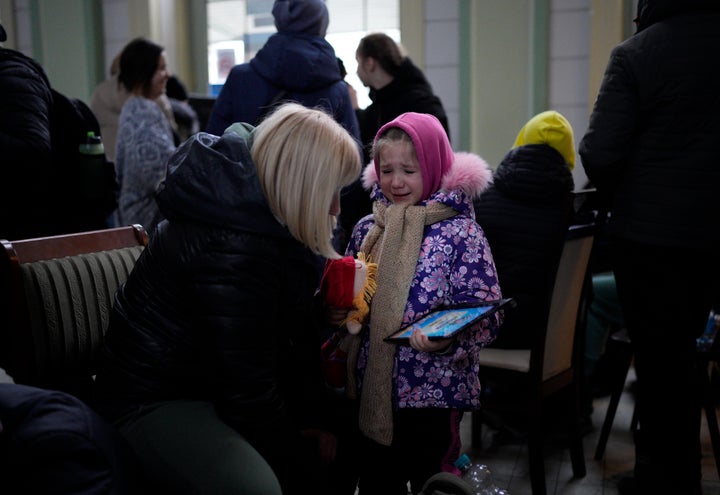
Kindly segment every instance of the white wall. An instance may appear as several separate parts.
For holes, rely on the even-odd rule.
[[[459,121],[459,75],[458,24],[458,0],[445,0],[441,2],[434,0],[425,0],[424,55],[424,71],[434,90],[443,103],[448,119],[451,140],[455,147],[457,144]]]
[[[130,17],[128,11],[128,4],[127,0],[102,0],[103,20],[103,28],[105,35],[104,51],[105,69],[104,73],[106,77],[110,75],[110,67],[114,58],[131,38],[130,31]]]
[[[550,4],[548,70],[548,108],[556,110],[565,116],[573,127],[576,149],[587,128],[588,118],[588,96],[590,53],[590,0],[552,0]],[[587,181],[587,177],[580,163],[580,159],[576,155],[576,166],[573,172],[576,189],[581,189]]]

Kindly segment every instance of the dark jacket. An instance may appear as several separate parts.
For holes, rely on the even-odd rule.
[[[21,493],[69,495],[120,495],[140,493],[141,476],[138,466],[129,446],[116,430],[80,400],[67,393],[11,383],[1,383],[0,388],[0,475],[4,492]]]
[[[213,107],[206,129],[209,133],[221,135],[227,127],[236,122],[256,123],[263,110],[281,90],[286,90],[283,100],[292,100],[308,107],[323,107],[353,136],[359,140],[360,134],[346,84],[341,78],[336,56],[332,47],[324,38],[294,33],[276,33],[271,36],[250,62],[237,65],[230,72]]]
[[[447,117],[441,101],[434,93],[429,82],[421,70],[410,59],[406,58],[392,82],[379,90],[371,89],[368,94],[372,102],[366,109],[356,109],[362,142],[365,147],[364,164],[369,163],[372,144],[377,132],[381,126],[406,112],[428,113],[436,116],[450,138],[450,133]]]
[[[500,348],[530,348],[533,330],[539,323],[546,321],[555,273],[570,219],[574,184],[570,170],[559,152],[546,144],[519,146],[508,152],[494,173],[494,182],[474,203],[477,221],[485,232],[494,258],[503,295],[515,299],[517,308],[505,312],[505,319],[496,340],[489,346]]]
[[[713,55],[720,50],[720,4],[714,0],[689,0],[681,2],[666,0],[647,0],[641,4],[638,33],[620,44],[612,51],[586,133],[578,148],[588,177],[608,201],[611,214],[608,227],[610,234],[635,242],[668,247],[688,247],[717,250],[720,239],[720,203],[717,190],[720,185],[720,118],[720,97],[720,64],[713,63]]]
[[[68,97],[52,89],[44,70],[36,61],[14,50],[0,48],[0,166],[4,177],[0,181],[0,238],[14,240],[106,228],[106,218],[117,206],[117,189],[113,165],[102,155],[80,155],[79,146],[87,140],[87,131],[93,131],[100,136],[100,127],[90,108],[80,100]]]
[[[50,114],[53,102],[48,79],[43,69],[37,62],[17,51],[0,48],[0,140],[0,160],[3,178],[0,182],[0,238],[17,239],[46,235],[52,233],[52,219],[48,217],[53,180],[52,154],[50,126]]]
[[[321,375],[318,337],[313,322],[313,295],[319,282],[315,255],[295,239],[273,216],[263,194],[245,137],[229,131],[221,138],[201,132],[189,138],[170,159],[168,176],[156,197],[164,218],[124,286],[118,291],[103,351],[102,367],[97,376],[96,409],[112,421],[149,402],[182,399],[212,401],[221,419],[247,439],[272,466],[282,483],[285,472],[300,470],[313,455],[305,446],[299,429],[322,426],[321,413],[324,409],[324,383]]]

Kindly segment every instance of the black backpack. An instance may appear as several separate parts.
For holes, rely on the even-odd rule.
[[[106,155],[84,155],[80,153],[80,145],[86,143],[88,132],[93,131],[96,136],[100,136],[100,127],[97,119],[87,104],[77,98],[70,98],[51,88],[53,99],[50,120],[53,168],[56,187],[54,195],[58,209],[63,213],[62,231],[73,232],[102,229],[108,226],[107,219],[117,206],[118,186],[113,163],[108,161]]]

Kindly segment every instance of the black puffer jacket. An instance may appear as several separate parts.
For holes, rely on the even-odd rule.
[[[600,192],[607,196],[611,213],[609,233],[631,241],[669,247],[688,247],[717,250],[720,239],[720,202],[717,195],[720,182],[720,64],[713,61],[720,48],[720,4],[715,0],[641,0],[638,33],[613,49],[589,123],[588,129],[579,146],[579,152],[587,175]]]
[[[267,459],[282,482],[285,474],[301,469],[313,455],[304,448],[299,429],[322,426],[324,387],[320,369],[318,336],[313,325],[313,296],[318,283],[317,257],[295,239],[273,216],[265,200],[245,138],[229,131],[220,138],[206,133],[195,134],[170,158],[168,176],[156,197],[165,218],[128,279],[117,294],[104,349],[102,366],[97,376],[95,407],[111,421],[145,403],[176,399],[205,400],[214,403],[221,418],[241,434]]]
[[[491,248],[503,294],[514,298],[518,305],[516,310],[507,311],[505,320],[492,347],[503,348],[530,348],[533,331],[539,323],[546,320],[552,283],[570,218],[573,184],[571,172],[560,153],[544,143],[519,146],[508,152],[494,174],[494,182],[475,202],[476,219],[485,233]]]
[[[2,173],[0,184],[0,238],[19,239],[54,234],[51,196],[54,177],[51,146],[50,115],[53,100],[48,79],[42,67],[32,59],[15,50],[0,48],[0,166]]]

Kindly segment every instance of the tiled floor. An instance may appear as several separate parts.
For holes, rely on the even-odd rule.
[[[553,449],[548,446],[545,453],[546,478],[549,495],[614,495],[618,493],[616,485],[620,478],[631,474],[634,461],[634,450],[630,424],[634,403],[632,395],[627,390],[622,396],[606,448],[604,460],[598,462],[593,459],[599,434],[610,397],[596,398],[593,405],[593,430],[584,437],[584,451],[586,460],[587,476],[581,479],[573,479],[568,448]],[[462,423],[463,444],[467,454],[477,462],[482,462],[490,468],[497,486],[508,491],[510,495],[531,495],[527,458],[527,445],[520,441],[497,441],[501,436],[498,432],[483,425],[483,440],[481,449],[472,449],[470,445],[470,416],[466,415]],[[705,419],[703,414],[703,495],[720,495],[720,479],[717,473]],[[628,383],[635,378],[632,369],[628,376]]]
[[[627,390],[622,397],[607,445],[604,460],[596,462],[593,458],[601,426],[604,419],[609,398],[605,397],[594,400],[593,430],[584,437],[584,446],[587,474],[583,479],[573,479],[567,448],[546,447],[546,479],[549,495],[614,495],[618,493],[616,486],[618,479],[631,473],[634,460],[634,452],[630,424],[634,403],[632,396]],[[462,423],[463,444],[466,452],[474,461],[484,463],[491,469],[496,485],[512,495],[531,495],[527,458],[527,445],[521,441],[499,441],[500,433],[483,425],[482,449],[472,449],[470,445],[470,418],[467,414]],[[703,415],[703,495],[720,495],[720,479],[716,470],[706,423]],[[11,381],[0,368],[0,382]],[[628,376],[628,383],[635,379],[632,369]]]

